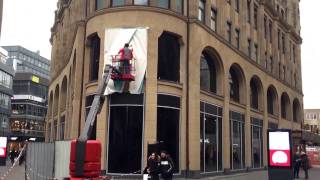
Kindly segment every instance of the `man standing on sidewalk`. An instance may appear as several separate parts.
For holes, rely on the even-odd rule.
[[[303,169],[305,173],[305,179],[308,179],[308,175],[309,163],[308,157],[306,153],[304,152],[302,152],[301,155],[301,166]]]
[[[301,164],[301,160],[299,152],[297,151],[294,156],[293,159],[294,174],[294,178],[299,178],[299,172]]]

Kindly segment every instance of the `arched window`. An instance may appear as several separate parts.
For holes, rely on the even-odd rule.
[[[201,56],[200,69],[200,84],[201,90],[203,90],[208,91],[213,93],[217,93],[216,83],[217,85],[216,76],[216,69],[213,61],[214,61],[208,54],[204,52]]]
[[[61,96],[60,94],[61,98],[59,99],[61,99],[60,104],[60,111],[63,112],[66,110],[67,94],[67,79],[66,75],[63,79],[61,87]]]
[[[277,104],[278,100],[277,102],[277,92],[274,86],[271,85],[268,89],[267,92],[267,106],[268,114],[276,115],[277,113],[277,106],[278,108]]]
[[[234,68],[231,68],[229,72],[229,79],[230,95],[230,99],[236,102],[240,102],[239,91],[239,82],[236,72]]]
[[[257,76],[253,76],[251,79],[250,84],[250,104],[251,108],[258,109],[256,110],[261,110],[263,105],[262,104],[262,85],[261,81]]]
[[[90,81],[94,81],[98,80],[99,69],[100,51],[100,39],[97,33],[94,33],[89,37],[90,41],[90,66],[89,73],[90,71],[89,77]]]
[[[54,103],[53,107],[54,105],[53,110],[53,114],[54,116],[57,115],[59,108],[58,110],[59,102],[59,88],[60,90],[59,85],[57,85],[55,89],[54,96],[54,102],[52,103]]]
[[[179,36],[169,32],[163,32],[161,36],[158,39],[158,79],[176,82],[179,82],[180,78],[180,49]]]
[[[259,99],[258,95],[259,97],[258,92],[258,88],[255,82],[253,81],[251,81],[250,84],[250,91],[251,89],[250,94],[251,108],[258,109],[259,105],[258,102],[259,104],[258,100],[259,102],[258,97]]]
[[[286,119],[290,118],[288,117],[289,113],[289,104],[290,106],[289,96],[285,93],[283,93],[281,97],[281,117],[285,119]]]
[[[293,121],[296,122],[300,122],[301,115],[300,112],[301,114],[301,109],[300,104],[298,99],[295,99],[293,102]]]

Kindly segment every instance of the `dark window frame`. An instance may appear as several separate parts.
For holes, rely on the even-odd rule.
[[[198,9],[198,20],[202,22],[203,23],[205,23],[206,18],[205,17],[206,12],[205,10],[206,4],[206,0],[199,0]],[[204,5],[203,6],[203,7],[200,6]]]

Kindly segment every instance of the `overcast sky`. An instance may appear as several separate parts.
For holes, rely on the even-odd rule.
[[[50,29],[52,26],[54,18],[54,11],[56,8],[56,4],[57,0],[4,0],[4,6],[2,30],[0,45],[20,45],[34,51],[40,50],[40,54],[50,60],[51,54],[51,46],[49,42],[50,34]],[[319,34],[320,25],[317,20],[320,16],[319,6],[320,8],[320,0],[301,0],[300,6],[301,22],[302,27],[301,34],[303,39],[302,52],[302,72],[303,80],[304,102],[304,108],[320,108],[320,32]]]

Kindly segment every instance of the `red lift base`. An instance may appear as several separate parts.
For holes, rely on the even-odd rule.
[[[99,141],[94,140],[90,140],[86,141],[83,168],[83,173],[80,177],[76,175],[76,165],[77,161],[76,152],[77,151],[76,146],[77,140],[73,140],[71,143],[70,161],[69,168],[69,173],[71,177],[71,178],[80,179],[90,179],[99,178],[101,170],[101,145]]]

